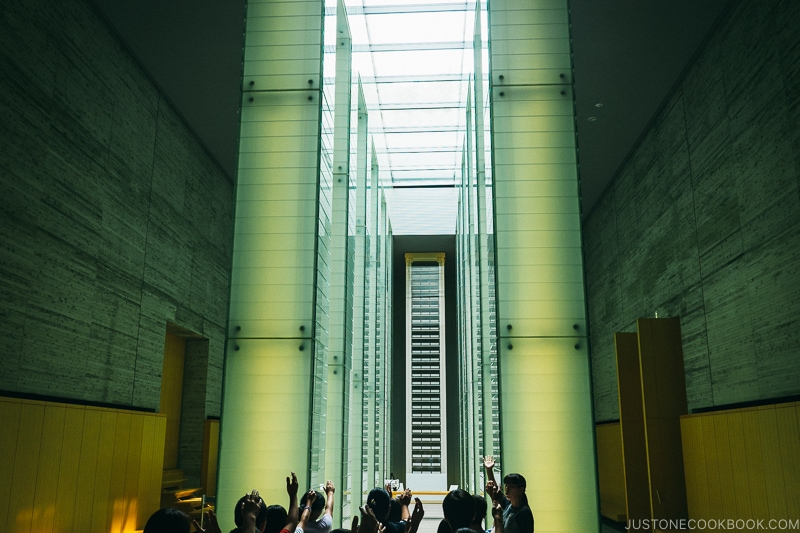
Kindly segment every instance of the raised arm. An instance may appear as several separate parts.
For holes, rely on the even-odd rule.
[[[424,515],[424,511],[423,506],[421,501],[418,497],[414,497],[415,503],[414,509],[409,520],[406,525],[406,533],[417,533],[419,526]]]
[[[410,489],[405,489],[397,498],[397,502],[400,506],[401,510],[401,520],[407,522],[410,516],[409,507],[410,502],[412,497]]]
[[[356,529],[354,525],[354,529],[352,533],[377,533],[379,529],[379,525],[372,509],[368,505],[364,505],[359,508],[361,515],[361,520]],[[356,524],[355,519],[354,524]]]
[[[503,514],[503,508],[498,501],[493,501],[491,510],[493,519],[494,533],[504,533]]]
[[[316,493],[314,490],[310,490],[306,496],[306,504],[300,512],[300,516],[299,521],[294,533],[304,533],[304,530],[307,524],[310,519],[311,511],[311,506],[316,498]]]
[[[324,488],[326,495],[326,500],[325,513],[329,514],[333,517],[334,501],[334,496],[335,488],[333,482],[330,480],[328,480]]]
[[[291,472],[291,479],[287,475],[286,482],[286,487],[289,498],[289,503],[287,519],[284,529],[290,532],[294,532],[299,522],[298,495],[299,484],[296,476],[294,472]]]
[[[260,497],[258,491],[254,489],[241,504],[241,514],[243,522],[242,531],[245,533],[257,533],[256,520],[263,502]]]
[[[493,468],[495,465],[495,461],[493,456],[489,455],[484,457],[483,464],[485,468],[487,477],[487,482],[491,481],[497,484],[494,476]]]

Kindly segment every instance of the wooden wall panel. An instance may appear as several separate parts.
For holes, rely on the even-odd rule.
[[[151,482],[153,487],[157,487],[157,490],[150,490],[145,493],[146,497],[152,498],[148,509],[157,510],[160,506],[162,473],[164,468],[163,457],[163,449],[166,436],[166,417],[160,417],[156,419],[153,429],[153,445],[150,451],[150,456],[148,461],[143,465],[143,469],[149,469]],[[150,512],[145,512],[145,517],[149,516]]]
[[[140,486],[139,482],[142,475],[142,450],[144,438],[144,417],[137,416],[133,416],[131,420],[129,438],[127,443],[126,465],[125,469],[126,473],[123,491],[123,495],[138,495]],[[131,500],[126,498],[127,506],[124,513],[126,520],[123,530],[130,530],[138,521],[139,513],[138,513],[141,502],[137,500]]]
[[[764,462],[764,468],[767,500],[770,517],[787,517],[786,489],[784,480],[776,414],[774,408],[760,408],[758,412],[760,435],[762,439],[762,451]]]
[[[713,519],[726,518],[751,520],[794,519],[800,515],[800,434],[798,415],[800,402],[682,416],[681,426],[689,517],[693,519]]]
[[[703,453],[706,469],[706,483],[708,494],[708,505],[709,515],[705,517],[710,519],[714,510],[721,509],[721,495],[719,483],[719,468],[717,454],[715,435],[715,429],[713,417],[700,418],[701,432],[701,440],[703,448]]]
[[[637,326],[645,429],[648,463],[651,517],[679,519],[687,517],[685,483],[680,466],[683,462],[680,434],[680,416],[687,413],[686,392],[684,380],[684,366],[680,325],[680,318],[641,318],[637,320]]]
[[[728,415],[728,442],[730,449],[730,457],[732,466],[731,471],[733,482],[732,488],[734,492],[735,506],[734,504],[735,511],[732,517],[739,519],[748,519],[753,516],[752,511],[751,501],[749,497],[749,482],[747,473],[744,469],[735,468],[735,465],[746,464],[746,448],[743,422],[741,413],[735,412]]]
[[[202,475],[201,473],[202,486],[206,495],[212,496],[216,496],[216,481],[219,447],[219,420],[206,420],[204,426],[204,437],[202,459]]]
[[[165,339],[160,403],[159,412],[167,415],[167,428],[164,452],[164,469],[178,469],[178,464],[182,400],[186,342],[184,338],[167,331]]]
[[[36,480],[44,419],[44,403],[35,403],[23,400],[18,435],[18,442],[14,465],[14,470],[11,480],[11,488],[9,502],[9,514],[6,526],[6,531],[18,533],[30,532],[33,519],[33,508],[31,503],[35,501]]]
[[[722,516],[727,517],[733,517],[736,515],[735,508],[736,499],[734,489],[733,467],[731,459],[731,452],[728,431],[728,417],[721,415],[713,416],[714,426],[715,449],[717,450],[717,459]]]
[[[798,450],[800,446],[800,425],[798,421],[798,411],[799,405],[776,408],[775,412],[778,429],[778,435],[781,454],[782,470],[784,474],[786,500],[788,517],[800,517],[800,490],[796,489],[800,482],[800,454]]]
[[[102,410],[101,415],[101,420],[99,444],[96,454],[97,467],[95,472],[94,489],[94,497],[92,503],[92,519],[89,531],[93,533],[102,533],[109,520],[109,507],[111,479],[113,464],[114,438],[116,431],[117,414],[115,410]]]
[[[0,398],[0,423],[4,429],[0,438],[0,469],[4,482],[0,484],[0,530],[10,533],[58,533],[70,531],[116,533],[141,529],[149,516],[159,507],[160,487],[166,420],[163,415],[76,405]]]
[[[682,428],[686,424],[688,429],[682,432],[682,439],[687,498],[689,516],[702,517],[708,517],[710,512],[708,486],[705,481],[707,477],[706,463],[704,451],[701,419],[697,418],[681,419]]]
[[[645,440],[644,415],[642,403],[642,393],[639,360],[638,338],[636,333],[614,333],[617,358],[617,368],[620,412],[626,494],[626,514],[629,520],[651,519],[648,487],[649,483],[647,468],[647,448]]]
[[[74,517],[76,513],[76,502],[78,491],[76,481],[79,475],[82,444],[84,435],[84,426],[85,410],[80,406],[66,406],[64,432],[59,474],[55,497],[55,515],[58,519],[58,524],[62,527],[61,531],[78,531],[74,526]]]
[[[14,466],[17,448],[19,427],[21,417],[22,405],[21,400],[13,399],[1,399],[0,404],[0,426],[5,430],[0,433],[0,480],[11,480],[14,472]],[[9,508],[11,496],[11,483],[6,481],[0,484],[0,526],[9,523]]]
[[[55,502],[53,498],[53,488],[56,487],[60,469],[61,451],[63,447],[64,428],[66,413],[66,406],[62,404],[47,403],[45,406],[36,480],[32,531],[43,533],[48,533],[54,531],[55,519]]]
[[[596,435],[599,491],[601,514],[606,517],[623,523],[626,519],[625,484],[620,423],[596,424]]]
[[[766,480],[764,471],[761,436],[757,410],[742,411],[742,418],[745,437],[745,453],[748,476],[753,517],[758,518],[767,518],[769,514],[766,493]]]
[[[83,433],[80,443],[80,453],[78,477],[76,481],[77,489],[75,505],[76,513],[74,519],[74,531],[90,531],[92,516],[91,512],[95,490],[95,476],[97,468],[97,458],[100,445],[100,431],[102,419],[102,413],[98,408],[85,408]],[[79,512],[82,510],[89,510],[89,512]]]

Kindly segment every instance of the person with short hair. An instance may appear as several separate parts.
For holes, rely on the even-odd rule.
[[[503,479],[504,491],[500,490],[495,480],[493,470],[495,463],[493,456],[485,456],[484,461],[488,481],[486,487],[487,492],[495,502],[499,503],[503,510],[503,533],[534,533],[534,518],[525,493],[526,489],[526,480],[520,473],[507,474]]]
[[[475,512],[470,528],[476,533],[487,533],[487,531],[484,527],[483,522],[486,516],[487,508],[487,503],[485,498],[477,494],[472,495],[472,496],[475,507]]]
[[[443,521],[447,523],[452,533],[456,533],[460,528],[470,528],[475,515],[475,503],[472,496],[467,492],[461,489],[453,489],[445,497],[442,503],[443,513],[444,517]]]
[[[326,494],[324,498],[321,493],[311,490],[302,498],[300,504],[301,508],[307,505],[311,506],[309,519],[304,528],[305,533],[330,533],[333,524],[334,498],[335,487],[332,481],[328,480],[324,486],[324,490]],[[312,503],[307,503],[308,496],[311,492],[315,492],[315,497]]]
[[[254,498],[253,494],[258,495],[258,491],[254,490],[250,493],[245,495],[238,500],[234,508],[234,521],[236,528],[230,533],[242,533],[246,531],[248,526],[245,519],[243,512],[245,508],[245,503],[250,501]],[[255,527],[257,533],[263,533],[267,518],[267,508],[259,496],[258,500],[259,504],[258,512],[255,518]],[[248,511],[251,510],[251,505],[247,506]]]
[[[392,498],[386,489],[381,487],[377,487],[368,492],[366,506],[371,510],[377,521],[384,529],[384,533],[404,533],[406,528],[407,521],[404,518],[399,521],[391,521],[389,519],[392,503]],[[406,490],[397,500],[401,508],[401,517],[408,517],[408,510],[407,505],[411,498],[410,490]]]

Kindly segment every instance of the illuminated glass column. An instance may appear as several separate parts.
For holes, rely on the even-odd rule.
[[[492,197],[491,178],[486,165],[487,155],[491,148],[491,140],[487,126],[490,107],[486,98],[489,82],[484,73],[488,71],[488,52],[483,37],[486,18],[480,3],[476,3],[473,48],[474,80],[470,85],[467,98],[465,147],[459,205],[459,264],[462,269],[459,275],[461,303],[460,314],[464,315],[459,338],[462,348],[459,352],[463,377],[459,394],[467,408],[462,419],[464,430],[461,436],[462,482],[473,491],[482,491],[485,482],[480,464],[482,454],[493,455],[499,448],[499,405],[497,399],[498,372],[497,367],[495,306],[494,291],[494,233],[491,213]]]
[[[368,244],[369,244],[366,282],[367,286],[367,302],[365,307],[368,313],[366,324],[364,370],[364,456],[363,483],[366,491],[378,485],[380,474],[375,461],[376,451],[375,445],[378,433],[378,419],[380,411],[378,404],[377,387],[378,343],[375,337],[379,327],[378,283],[379,207],[380,202],[379,169],[374,144],[371,148],[372,157],[368,199]]]
[[[483,39],[483,28],[486,17],[478,1],[473,32],[473,55],[475,74],[474,92],[475,150],[475,175],[476,231],[477,273],[476,286],[478,318],[477,322],[478,356],[475,362],[481,366],[475,371],[480,377],[475,386],[480,390],[480,405],[479,412],[480,430],[476,444],[477,449],[483,450],[483,455],[493,455],[497,452],[499,443],[499,408],[497,400],[498,369],[497,364],[496,334],[494,280],[495,267],[493,249],[494,227],[491,214],[492,198],[491,175],[487,173],[487,154],[492,148],[491,136],[487,135],[486,122],[490,108],[485,96],[489,86],[489,80],[486,76],[488,56]],[[479,475],[478,487],[484,487],[483,471],[476,465]]]
[[[354,269],[352,375],[350,382],[350,419],[348,431],[348,440],[349,505],[343,509],[343,519],[357,514],[365,492],[363,473],[365,469],[364,460],[363,437],[364,390],[365,304],[366,264],[368,263],[366,241],[367,221],[366,197],[368,150],[368,115],[360,81],[358,87],[358,99],[356,165],[356,198],[355,217],[356,221]]]
[[[391,334],[392,270],[392,234],[388,208],[383,188],[380,192],[379,231],[379,258],[378,271],[379,307],[378,324],[376,335],[379,342],[378,358],[380,362],[379,383],[379,396],[381,400],[378,416],[379,425],[376,460],[379,486],[383,486],[383,481],[388,477],[391,452],[391,436],[390,412],[392,388],[391,373],[391,359],[392,355]]]
[[[315,324],[316,270],[320,161],[323,12],[322,0],[283,2],[250,0],[247,7],[241,130],[229,323],[220,442],[218,508],[230,510],[243,493],[257,486],[268,502],[285,500],[285,478],[292,469],[299,475],[301,487],[309,482],[310,393]],[[231,520],[221,514],[223,525]]]
[[[336,487],[343,488],[347,451],[344,447],[346,426],[345,412],[350,407],[344,402],[349,393],[349,386],[352,338],[350,334],[353,301],[350,297],[352,278],[352,266],[348,260],[350,159],[351,76],[352,54],[351,38],[344,4],[339,0],[336,12],[336,33],[326,39],[335,48],[334,118],[331,223],[330,250],[327,258],[330,264],[330,298],[326,368],[321,377],[326,380],[326,395],[320,408],[326,411],[323,446],[310,451],[324,456],[324,468],[316,471],[312,484],[324,484],[327,479],[333,480]],[[334,513],[335,526],[341,523],[342,513]],[[345,491],[339,490],[339,506],[342,502],[341,494]],[[322,352],[325,347],[321,346],[317,349]]]
[[[527,495],[535,517],[537,533],[556,531],[573,532],[599,531],[599,523],[583,278],[571,70],[571,56],[567,0],[492,0],[489,7],[492,119],[494,170],[496,261],[502,425],[501,457],[503,473],[519,472],[528,479]]]

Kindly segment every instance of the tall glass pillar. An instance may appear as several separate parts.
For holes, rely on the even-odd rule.
[[[285,478],[291,469],[298,473],[301,485],[308,484],[312,374],[315,339],[316,274],[321,136],[323,6],[322,0],[286,2],[250,0],[247,8],[240,146],[230,308],[221,427],[217,504],[220,509],[232,509],[241,495],[257,486],[268,500],[285,501]]]
[[[599,531],[599,522],[582,263],[568,9],[567,0],[492,0],[489,6],[490,48],[496,253],[497,316],[499,336],[500,403],[502,412],[501,459],[503,473],[518,472],[528,479],[527,494],[536,520],[536,531]]]

